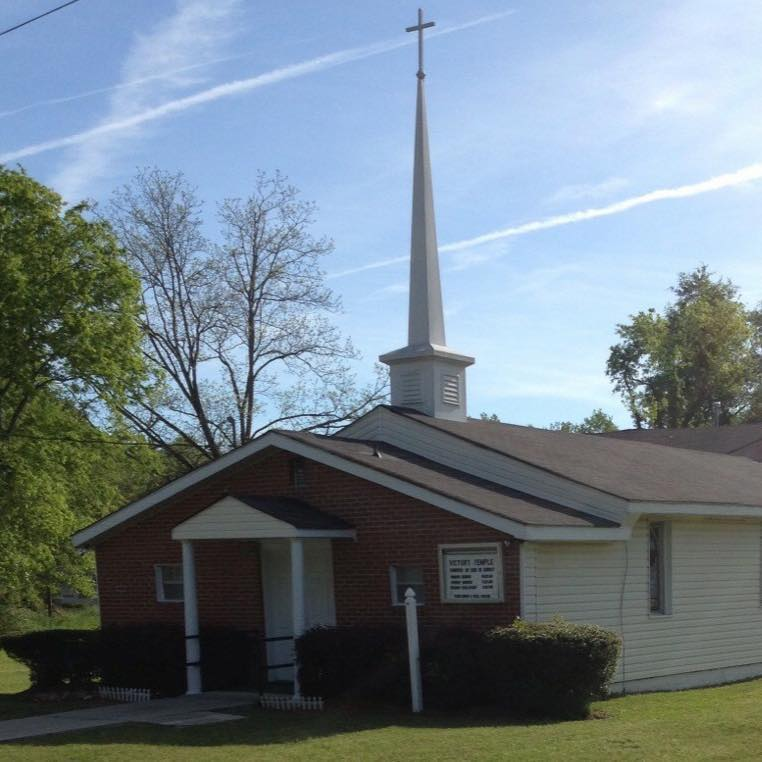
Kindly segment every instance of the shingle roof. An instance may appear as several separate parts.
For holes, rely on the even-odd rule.
[[[410,452],[384,443],[370,442],[336,436],[326,437],[308,433],[280,430],[279,434],[320,448],[325,451],[458,501],[526,525],[569,527],[614,527],[618,525],[613,522],[511,489],[470,475],[434,462]]]
[[[495,451],[574,481],[631,501],[720,504],[762,506],[762,466],[747,458],[583,434],[577,434],[470,419],[462,422],[434,418],[401,408],[388,408],[394,413],[416,421],[482,447]]]
[[[614,438],[710,452],[744,456],[762,462],[762,422],[714,427],[670,429],[633,429],[607,433],[600,435]]]
[[[351,526],[341,519],[325,513],[302,501],[289,498],[231,494],[231,496],[255,509],[284,522],[298,529],[313,530],[351,529]]]

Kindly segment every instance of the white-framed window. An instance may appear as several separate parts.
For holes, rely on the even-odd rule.
[[[165,564],[155,566],[155,580],[157,601],[162,602],[182,602],[184,593],[183,586],[183,573],[181,564]]]
[[[671,525],[667,522],[651,522],[648,526],[649,558],[649,613],[657,615],[671,614]]]
[[[390,568],[390,576],[392,603],[396,606],[404,605],[405,601],[405,593],[408,588],[412,588],[415,593],[417,605],[423,605],[425,601],[425,594],[422,567],[416,566],[410,566],[392,565]]]
[[[503,572],[502,549],[500,543],[472,543],[439,545],[440,564],[441,600],[446,603],[493,603],[503,601]]]

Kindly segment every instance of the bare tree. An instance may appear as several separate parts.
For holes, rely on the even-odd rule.
[[[331,432],[386,397],[386,376],[378,367],[374,383],[358,389],[350,365],[359,355],[330,321],[330,315],[340,311],[340,302],[326,286],[319,261],[333,250],[331,241],[310,234],[315,209],[280,175],[257,174],[254,191],[248,199],[228,199],[218,207],[219,243],[211,243],[203,233],[202,204],[183,176],[154,169],[140,171],[132,183],[114,194],[107,215],[142,281],[144,353],[154,372],[152,385],[122,411],[132,425],[188,467],[243,443],[274,426]]]

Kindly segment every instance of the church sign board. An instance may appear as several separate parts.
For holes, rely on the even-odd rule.
[[[499,544],[486,544],[484,545],[446,545],[440,547],[442,594],[443,601],[467,603],[484,602],[502,602],[502,560]]]

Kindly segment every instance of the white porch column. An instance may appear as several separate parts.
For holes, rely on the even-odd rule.
[[[303,540],[299,538],[291,538],[290,543],[291,577],[292,611],[294,646],[296,639],[304,633],[305,627],[304,582],[304,553]],[[296,661],[296,653],[294,648],[294,696],[300,696],[300,688],[298,676],[298,665]]]
[[[202,686],[200,660],[199,626],[194,551],[191,541],[187,540],[182,540],[184,614],[187,694],[198,694],[202,692]]]

